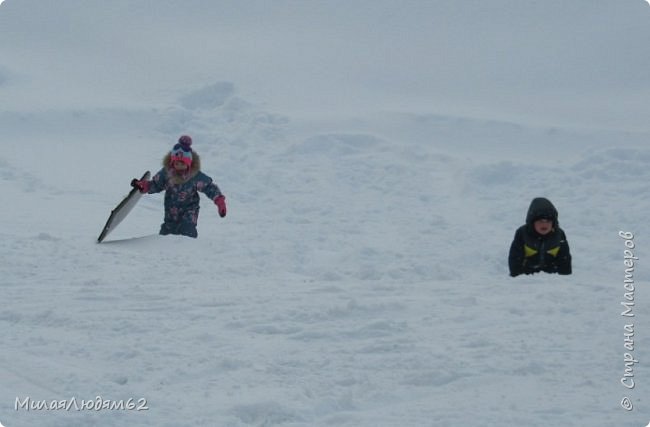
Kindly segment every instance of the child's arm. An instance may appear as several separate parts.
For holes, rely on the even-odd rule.
[[[510,248],[508,261],[509,263],[510,277],[516,277],[524,272],[523,265],[524,252],[523,245],[524,245],[522,233],[521,228],[516,231],[512,244]]]
[[[198,178],[196,185],[197,190],[203,193],[212,200],[218,197],[223,195],[217,184],[213,182],[212,178],[200,172],[197,178]]]
[[[165,190],[166,186],[168,180],[166,171],[163,167],[159,172],[155,174],[151,181],[147,181],[147,186],[144,192],[149,194],[158,193]]]
[[[143,180],[139,180],[135,178],[131,182],[131,186],[138,189],[142,193],[157,193],[162,191],[165,189],[166,179],[166,173],[163,169],[156,174],[151,181]]]
[[[198,180],[196,186],[197,190],[204,193],[208,197],[217,205],[219,214],[222,218],[226,216],[226,210],[225,197],[222,193],[217,184],[213,182],[212,178],[202,173],[198,174]]]
[[[562,230],[560,246],[558,257],[557,265],[558,265],[557,273],[561,275],[568,275],[572,274],[571,256],[569,246],[567,241],[566,236]]]

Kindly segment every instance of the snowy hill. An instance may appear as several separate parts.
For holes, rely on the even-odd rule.
[[[645,365],[650,325],[649,269],[645,268],[650,154],[647,118],[649,5],[638,2],[365,2],[210,2],[63,1],[54,3],[8,0],[0,6],[0,124],[4,141],[0,161],[0,178],[7,202],[0,212],[0,283],[4,304],[0,309],[0,422],[6,426],[450,426],[645,426],[650,418],[650,372]],[[103,244],[94,243],[110,211],[129,189],[130,179],[155,170],[180,134],[191,133],[205,172],[216,180],[228,198],[228,216],[222,220],[209,200],[203,198],[197,240],[156,235],[163,216],[162,195],[147,195]],[[557,207],[573,253],[573,276],[508,277],[507,252],[516,227],[523,223],[531,198],[547,196]],[[98,397],[146,406],[148,410],[36,410],[37,406],[94,400]],[[618,231],[633,232],[637,260],[633,296],[623,287],[625,242]],[[637,385],[628,391],[622,384],[626,353],[641,360],[631,366]],[[621,316],[626,292],[635,298],[634,317]],[[625,348],[625,326],[634,324],[634,350]],[[635,409],[626,412],[619,403],[627,395]]]

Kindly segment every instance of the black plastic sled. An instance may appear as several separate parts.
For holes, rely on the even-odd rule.
[[[133,188],[125,198],[118,204],[116,208],[112,210],[110,215],[102,231],[97,240],[97,243],[101,243],[110,232],[118,226],[120,222],[124,219],[138,202],[142,195],[137,188]],[[146,171],[140,180],[148,180],[150,176],[150,172]]]

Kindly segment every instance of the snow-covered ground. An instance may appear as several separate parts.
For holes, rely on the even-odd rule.
[[[60,1],[6,0],[0,7],[0,178],[5,202],[0,212],[0,423],[6,427],[157,426],[646,426],[650,418],[650,291],[650,268],[646,267],[650,175],[649,74],[650,7],[644,1],[433,1],[411,2]],[[182,132],[191,134],[205,172],[216,180],[228,198],[228,217],[220,219],[213,204],[203,198],[198,240],[156,235],[162,218],[162,195],[147,195],[102,245],[94,243],[111,209],[129,189],[130,178],[159,169],[161,159]],[[574,275],[509,278],[506,254],[516,228],[523,223],[531,198],[547,196],[557,207],[572,250]],[[622,316],[625,241],[618,231],[634,233],[634,317]],[[74,410],[97,398],[146,404],[147,410]],[[629,364],[635,388],[623,387],[626,352],[640,362]],[[68,410],[26,410],[43,402],[74,405]],[[625,349],[625,326],[633,327],[634,350]],[[632,412],[620,407],[623,397],[631,398]]]

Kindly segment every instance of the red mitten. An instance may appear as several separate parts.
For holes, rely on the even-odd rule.
[[[225,196],[221,195],[214,199],[214,203],[217,205],[219,214],[222,218],[226,216],[226,215],[227,210],[226,209]]]
[[[147,193],[149,189],[149,182],[150,181],[133,179],[131,182],[131,186],[138,189],[141,193]]]

